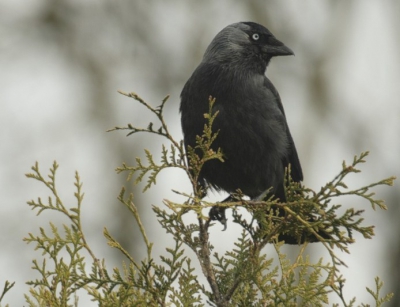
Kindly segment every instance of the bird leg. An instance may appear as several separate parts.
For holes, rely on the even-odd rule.
[[[225,231],[227,228],[227,220],[225,212],[227,208],[225,207],[217,206],[213,206],[210,211],[209,214],[209,218],[212,220],[216,220],[220,222],[220,223],[224,225],[224,229],[221,231]],[[229,202],[234,200],[234,197],[231,195],[221,202]]]
[[[267,195],[269,195],[271,191],[271,188],[269,188],[267,189],[259,195],[252,199],[252,201],[264,201],[266,199]]]

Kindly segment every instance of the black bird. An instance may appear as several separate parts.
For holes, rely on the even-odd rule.
[[[208,184],[216,189],[234,193],[239,189],[246,195],[253,199],[258,198],[267,190],[282,202],[286,201],[284,190],[284,181],[285,169],[290,163],[292,179],[297,183],[303,180],[302,170],[294,142],[289,129],[279,94],[271,82],[265,75],[267,67],[272,57],[294,55],[293,51],[275,38],[271,32],[262,25],[252,22],[240,22],[229,25],[219,32],[208,47],[200,64],[186,83],[181,94],[181,121],[185,146],[196,147],[196,136],[203,134],[205,120],[203,115],[209,111],[209,95],[216,99],[213,110],[219,112],[213,124],[213,130],[219,133],[213,145],[214,150],[221,148],[224,156],[224,163],[216,159],[207,162],[201,170],[199,178],[201,184]],[[298,243],[295,241],[286,243]]]

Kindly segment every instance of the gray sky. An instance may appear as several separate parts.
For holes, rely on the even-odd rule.
[[[172,95],[167,107],[167,119],[176,138],[181,139],[178,109],[180,91],[193,70],[197,66],[206,47],[217,32],[230,23],[248,20],[260,22],[295,52],[296,56],[272,60],[267,74],[280,93],[305,174],[305,184],[316,190],[340,171],[342,160],[351,161],[354,155],[366,150],[371,151],[361,175],[353,176],[348,185],[357,186],[399,174],[400,90],[400,37],[398,33],[400,5],[395,1],[266,1],[203,1],[142,2],[72,1],[15,1],[0,0],[0,121],[1,125],[0,210],[0,287],[6,279],[18,282],[4,300],[12,306],[24,305],[23,293],[29,292],[24,281],[38,277],[30,268],[32,258],[40,259],[40,253],[21,241],[29,232],[38,233],[38,227],[48,225],[49,220],[62,224],[68,221],[48,213],[36,218],[25,202],[48,194],[40,184],[23,176],[37,160],[45,173],[55,159],[60,164],[58,186],[65,202],[74,204],[73,191],[74,170],[79,170],[84,185],[85,197],[83,216],[88,237],[101,258],[114,258],[117,253],[107,247],[101,232],[104,226],[129,241],[133,231],[132,220],[124,220],[116,197],[122,184],[126,184],[124,174],[118,176],[113,170],[124,161],[131,165],[145,147],[156,152],[161,149],[160,138],[125,137],[123,133],[105,133],[107,129],[129,123],[145,126],[151,120],[145,110],[127,98],[118,94],[117,90],[134,91],[155,106],[168,94]],[[364,287],[373,287],[375,275],[386,281],[385,292],[394,290],[389,284],[391,272],[388,255],[393,254],[399,229],[397,224],[398,182],[396,188],[377,189],[379,197],[388,199],[389,212],[372,212],[367,203],[348,201],[342,205],[366,209],[366,223],[376,225],[376,236],[372,241],[356,236],[357,243],[350,247],[351,254],[344,257],[349,268],[343,271],[348,281],[346,298],[357,296],[357,302],[372,303]],[[136,199],[143,201],[144,221],[156,224],[149,229],[150,238],[168,244],[168,238],[157,225],[150,204],[161,204],[162,199],[176,197],[170,190],[190,191],[189,183],[182,173],[172,171],[161,175],[154,190]],[[220,233],[216,226],[214,238],[218,242],[227,242],[226,236],[234,236],[237,230],[233,227],[226,233]],[[166,246],[159,242],[155,252],[162,253]],[[315,246],[310,250],[319,257],[321,251]],[[120,260],[116,257],[107,266],[118,265]],[[224,195],[212,194],[212,200],[222,199]],[[222,251],[230,246],[221,245]]]

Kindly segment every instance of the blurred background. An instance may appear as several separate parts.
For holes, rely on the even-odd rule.
[[[21,240],[30,232],[35,234],[51,220],[59,226],[69,222],[59,215],[47,211],[38,217],[25,203],[29,200],[48,196],[42,184],[23,176],[37,160],[45,175],[55,159],[60,165],[58,176],[58,191],[67,206],[75,205],[73,180],[75,170],[79,170],[85,195],[82,211],[84,229],[97,257],[107,259],[108,269],[120,265],[122,259],[118,252],[108,247],[102,233],[104,226],[131,252],[140,259],[145,256],[144,247],[133,219],[116,198],[122,185],[133,191],[150,239],[155,242],[155,255],[162,253],[173,243],[158,225],[151,204],[162,206],[163,198],[176,199],[171,189],[190,192],[190,185],[182,172],[170,170],[162,173],[156,187],[145,193],[126,180],[126,174],[117,175],[114,170],[124,162],[131,166],[137,156],[143,157],[143,148],[158,153],[164,140],[141,135],[126,138],[123,132],[106,133],[107,129],[131,123],[136,126],[146,126],[153,118],[146,109],[125,96],[118,94],[116,90],[134,91],[155,107],[168,93],[170,97],[165,115],[175,139],[181,139],[179,108],[179,95],[184,84],[200,61],[204,51],[217,32],[227,25],[239,21],[254,21],[264,25],[296,53],[295,57],[275,58],[269,66],[267,74],[280,93],[303,167],[306,185],[317,190],[340,171],[342,160],[352,161],[353,156],[367,150],[371,152],[359,175],[352,175],[349,186],[357,187],[394,175],[399,177],[400,125],[400,2],[396,0],[378,1],[288,1],[148,1],[0,0],[0,133],[1,139],[0,162],[0,288],[7,279],[17,283],[3,301],[13,306],[22,306],[25,302],[23,295],[30,289],[24,282],[40,277],[31,268],[33,259],[41,259],[41,253]],[[348,299],[357,295],[357,302],[373,303],[365,287],[374,288],[374,276],[380,276],[385,282],[384,293],[395,291],[395,297],[388,306],[400,306],[400,237],[399,184],[395,181],[395,186],[376,189],[378,197],[386,200],[389,210],[374,212],[367,203],[346,198],[343,206],[367,210],[365,224],[374,224],[376,235],[372,241],[355,235],[356,243],[350,247],[351,254],[342,256],[349,267],[342,271],[347,280],[345,295]],[[212,229],[213,242],[221,252],[231,247],[229,237],[233,240],[238,231],[233,224],[224,234],[218,226]],[[317,259],[325,255],[316,244],[309,251]],[[89,298],[82,293],[79,304],[90,307]],[[222,199],[225,195],[214,193],[209,198],[216,200]],[[265,252],[274,254],[270,246]]]

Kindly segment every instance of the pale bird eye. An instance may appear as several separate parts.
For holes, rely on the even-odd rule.
[[[252,39],[256,41],[256,39],[257,41],[260,37],[258,33],[254,33],[253,35],[252,33]]]

